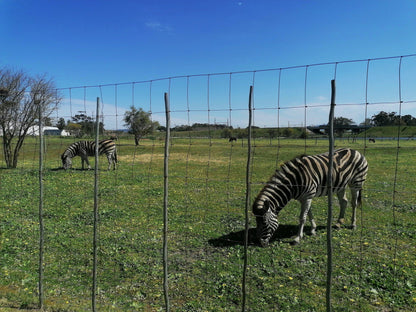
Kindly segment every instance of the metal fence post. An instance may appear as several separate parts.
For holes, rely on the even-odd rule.
[[[329,157],[328,180],[328,201],[327,224],[327,273],[326,296],[326,311],[329,312],[331,311],[331,297],[332,275],[332,215],[333,185],[332,176],[333,164],[334,142],[334,127],[333,123],[334,119],[335,99],[335,80],[331,80],[331,102],[329,118]]]
[[[165,303],[166,307],[166,311],[170,311],[168,288],[168,240],[167,236],[168,230],[168,191],[169,183],[168,185],[169,170],[169,159],[170,125],[170,116],[169,97],[168,93],[165,93],[164,96],[165,103],[166,123],[165,151],[164,152],[164,208],[163,217],[164,221],[163,236],[163,257],[164,283],[163,283]]]
[[[249,231],[249,217],[248,213],[250,205],[251,185],[250,186],[251,166],[251,147],[252,125],[252,108],[253,90],[253,86],[250,86],[249,97],[249,112],[248,135],[248,151],[246,171],[246,193],[245,216],[245,221],[244,244],[244,263],[243,268],[242,291],[242,312],[246,311],[246,289],[247,269],[248,261],[247,259],[248,255],[247,251],[248,247]]]
[[[95,164],[94,173],[95,171],[94,180],[94,210],[93,215],[94,213],[93,234],[93,274],[92,279],[93,277],[92,294],[92,311],[96,312],[96,301],[97,279],[97,257],[98,241],[97,243],[98,237],[98,194],[99,188],[98,181],[99,175],[98,177],[99,153],[99,102],[101,98],[97,97],[96,114],[96,125],[95,148]]]
[[[42,117],[43,119],[42,105],[41,101],[38,99],[38,95],[36,93],[34,96],[34,101],[35,105],[38,105],[39,121],[39,269],[38,267],[39,273],[38,289],[39,295],[39,307],[42,311],[44,302],[43,281],[43,269],[44,247],[44,235],[43,212],[43,160],[44,156],[43,135],[43,128]]]

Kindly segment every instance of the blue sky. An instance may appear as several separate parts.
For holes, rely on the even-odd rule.
[[[0,65],[24,70],[33,75],[45,73],[55,81],[58,88],[68,88],[154,80],[166,77],[285,68],[291,66],[416,54],[416,2],[412,0],[343,1],[277,0],[149,1],[88,1],[0,0],[0,34],[3,43],[0,52]],[[317,107],[329,103],[329,84],[334,75],[333,65],[307,68],[307,93],[305,94],[305,69],[285,70],[281,75],[281,87],[279,100],[276,90],[278,71],[254,73],[235,75],[227,75],[156,81],[151,84],[123,85],[112,87],[63,90],[64,100],[57,115],[67,116],[84,108],[89,114],[94,112],[94,99],[98,96],[103,98],[105,115],[117,115],[117,122],[111,119],[111,127],[120,127],[122,113],[132,104],[153,110],[156,119],[163,120],[162,93],[171,90],[171,103],[177,111],[173,124],[204,121],[229,122],[236,126],[245,126],[246,112],[237,111],[246,107],[249,83],[255,82],[256,125],[267,126],[276,125],[276,117],[282,125],[307,123],[314,124],[324,121],[326,110]],[[370,63],[369,94],[373,103],[398,100],[398,59]],[[365,79],[367,63],[339,64],[337,71],[337,99],[344,103],[362,103],[365,99]],[[406,59],[404,91],[409,102],[416,99],[410,84],[414,77],[415,59]],[[360,123],[366,117],[364,108],[344,106],[337,113]],[[278,100],[282,106],[294,107],[277,117],[273,109]],[[398,107],[385,107],[380,105],[372,105],[368,114],[382,110],[397,111]],[[415,103],[403,107],[404,113],[416,114]],[[308,105],[315,108],[309,109],[305,119],[303,110],[294,108],[305,104],[305,98]],[[191,103],[191,114],[178,112],[187,109],[186,101]],[[211,112],[197,113],[208,108]]]

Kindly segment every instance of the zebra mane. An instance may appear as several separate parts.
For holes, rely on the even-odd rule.
[[[65,157],[66,155],[67,157],[70,152],[70,147],[67,147],[63,153],[62,152],[61,158]]]
[[[290,169],[288,167],[291,165],[297,166],[298,163],[300,159],[310,156],[306,154],[300,154],[300,155],[295,157],[292,159],[281,164],[279,169],[276,170],[275,175],[276,176],[280,178],[282,178],[286,177],[285,171],[290,171]]]
[[[61,159],[63,159],[66,155],[67,157],[66,153],[67,155],[68,149],[66,149],[61,155]]]
[[[304,153],[302,154],[301,154],[297,156],[296,156],[292,159],[288,161],[284,162],[286,163],[281,164],[281,167],[289,163],[295,163],[297,159],[302,159],[302,158],[310,156],[311,155],[308,155]]]

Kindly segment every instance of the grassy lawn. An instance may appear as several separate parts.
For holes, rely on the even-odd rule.
[[[170,152],[169,169],[169,230],[168,234],[169,294],[172,311],[240,311],[242,299],[243,245],[247,142],[240,140],[232,144],[225,139],[173,138]],[[415,162],[416,140],[401,141],[399,150],[395,140],[378,140],[365,146],[362,140],[337,139],[336,147],[352,147],[364,153],[369,163],[369,176],[365,186],[363,208],[358,211],[357,230],[345,228],[333,232],[333,273],[332,304],[334,311],[412,311],[416,309],[416,245]],[[117,171],[107,171],[106,157],[100,157],[99,188],[99,217],[98,288],[97,307],[98,311],[161,311],[164,307],[162,250],[163,208],[163,140],[143,140],[137,148],[131,140],[121,139],[118,143],[119,166]],[[45,243],[44,275],[45,311],[85,311],[91,308],[94,171],[80,170],[80,157],[74,158],[74,170],[60,170],[60,155],[73,140],[47,137],[44,176],[44,209]],[[293,246],[286,241],[296,233],[300,208],[298,202],[292,202],[279,214],[280,226],[269,248],[262,248],[250,241],[248,252],[247,287],[247,306],[249,311],[325,311],[326,267],[326,214],[327,198],[316,198],[312,204],[318,224],[317,236],[307,235],[299,245]],[[37,145],[35,138],[28,138],[21,153],[18,168],[14,170],[0,169],[0,311],[14,311],[18,309],[33,309],[37,307],[38,247],[39,234],[38,205],[39,187]],[[277,139],[254,139],[250,197],[254,198],[264,183],[279,165],[299,154],[313,154],[327,151],[327,140],[281,139],[279,149]],[[253,235],[255,222],[250,212],[250,239]],[[334,219],[340,210],[334,201]],[[347,209],[348,224],[351,211]],[[0,168],[5,166],[1,157]]]

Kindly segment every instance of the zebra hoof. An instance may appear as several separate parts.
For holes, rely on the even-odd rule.
[[[292,245],[296,245],[300,243],[300,237],[298,236],[296,237],[295,237],[291,240],[290,244]]]

